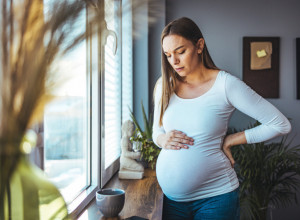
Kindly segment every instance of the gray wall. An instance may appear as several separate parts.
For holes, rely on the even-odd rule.
[[[149,9],[147,1],[143,0],[133,0],[134,4],[139,6],[133,10],[133,31],[134,35],[133,44],[133,102],[133,112],[139,124],[142,128],[144,127],[143,123],[143,119],[141,105],[142,101],[147,115],[149,107],[148,105],[149,101],[148,87],[149,83],[148,62],[148,52],[147,54],[148,46],[148,9]]]
[[[242,79],[242,40],[243,36],[280,36],[280,99],[267,99],[282,111],[287,117],[292,118],[293,134],[297,135],[294,142],[300,144],[300,134],[296,131],[300,131],[300,100],[296,100],[296,63],[295,56],[296,52],[295,48],[296,42],[295,38],[300,36],[300,28],[299,24],[300,18],[300,1],[294,0],[254,0],[250,1],[232,0],[216,0],[212,1],[208,0],[189,0],[185,1],[179,0],[166,0],[166,19],[167,23],[172,20],[184,16],[190,17],[197,23],[202,31],[208,46],[209,51],[217,66],[228,71]],[[233,115],[230,125],[239,128],[246,128],[250,119],[246,116],[238,112]]]
[[[219,68],[224,69],[242,79],[242,40],[243,36],[280,36],[280,99],[267,99],[272,103],[284,114],[292,120],[293,131],[291,136],[296,135],[293,144],[300,144],[300,100],[296,100],[296,62],[295,58],[296,52],[295,48],[296,44],[295,38],[300,36],[300,27],[299,23],[300,19],[300,0],[253,0],[249,1],[239,0],[166,0],[166,23],[174,19],[184,16],[190,17],[198,24],[203,34],[212,57]],[[300,214],[300,210],[297,206],[272,212],[274,220],[288,219],[293,220],[299,219]],[[151,89],[159,75],[157,71],[160,67],[160,60],[157,59],[159,55],[156,50],[155,54],[149,54],[149,64],[156,71],[149,71],[149,89]],[[246,128],[252,119],[236,110],[230,122],[230,126],[241,129]],[[156,40],[164,27],[160,24],[157,28],[155,36],[151,36],[150,42],[157,46]],[[149,100],[151,100],[151,92]]]
[[[141,100],[143,102],[145,109],[147,115],[153,112],[153,98],[152,96],[155,83],[160,74],[160,49],[160,33],[165,24],[165,0],[132,0],[139,7],[133,11],[133,31],[134,33],[133,46],[133,104],[134,114],[140,125],[143,127],[143,120],[141,106]]]
[[[161,75],[161,49],[160,38],[161,32],[165,25],[166,13],[166,7],[165,0],[159,0],[159,2],[156,2],[161,12],[158,16],[155,16],[155,22],[150,25],[149,30],[149,45],[148,47],[149,59],[149,102],[150,112],[154,111],[153,110],[153,92],[156,81]]]

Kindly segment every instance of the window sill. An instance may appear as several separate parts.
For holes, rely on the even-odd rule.
[[[145,170],[144,178],[141,180],[120,180],[117,172],[104,188],[120,188],[126,191],[125,202],[124,208],[119,215],[119,217],[112,219],[123,219],[128,218],[132,216],[137,216],[148,219],[155,220],[160,220],[162,216],[163,196],[162,190],[159,186],[156,178],[156,174],[154,170],[146,169]],[[87,208],[83,212],[78,219],[83,220],[106,219],[102,215],[97,207],[96,203],[94,198]]]
[[[94,199],[96,191],[98,190],[98,187],[93,185],[87,189],[82,192],[72,203],[68,204],[68,211],[72,217],[77,216],[84,211],[91,201]]]

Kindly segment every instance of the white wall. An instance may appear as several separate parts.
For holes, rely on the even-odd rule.
[[[276,99],[267,99],[272,103],[282,112],[288,117],[292,119],[292,124],[293,130],[291,136],[296,135],[293,144],[300,144],[300,100],[296,100],[296,37],[300,37],[300,0],[250,0],[252,1],[239,0],[166,0],[166,24],[170,21],[180,17],[186,16],[194,20],[199,26],[206,40],[210,54],[218,67],[228,71],[242,79],[242,40],[244,36],[276,36],[280,37],[280,98]],[[285,219],[294,220],[299,219],[300,213],[300,209],[295,205],[294,207],[273,211],[273,220],[278,220]],[[241,129],[247,127],[249,123],[253,120],[239,112],[235,112],[230,122],[230,126]],[[149,82],[151,86],[158,77],[157,73],[149,72],[152,82]],[[160,61],[156,61],[154,57],[148,65],[155,65],[156,69],[160,68]],[[157,28],[157,33],[161,33],[163,28],[160,24]],[[158,54],[149,54],[157,58]],[[159,39],[158,35],[155,39]]]

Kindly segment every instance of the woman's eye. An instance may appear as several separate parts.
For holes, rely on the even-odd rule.
[[[182,54],[186,51],[184,50],[180,52],[178,53],[181,54]]]

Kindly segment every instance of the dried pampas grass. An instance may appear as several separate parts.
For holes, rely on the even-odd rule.
[[[47,83],[50,77],[49,73],[49,69],[55,57],[65,53],[86,37],[84,32],[76,36],[70,41],[69,33],[72,29],[76,18],[85,8],[86,2],[81,0],[56,2],[50,10],[48,16],[44,17],[43,2],[39,0],[28,0],[15,2],[11,1],[2,1],[2,8],[1,59],[1,83],[0,81],[1,97],[0,138],[10,140],[16,137],[22,137],[27,128],[36,120],[38,115],[42,115],[43,107],[51,98],[50,92],[52,84]],[[1,149],[2,154],[4,149]]]
[[[52,99],[51,92],[55,85],[53,76],[49,70],[55,58],[65,54],[84,39],[91,33],[82,32],[75,35],[70,36],[71,31],[79,14],[89,5],[88,1],[77,0],[69,1],[54,1],[52,6],[48,12],[44,12],[43,4],[43,0],[7,0],[1,1],[1,47],[0,76],[0,166],[1,170],[0,181],[0,217],[2,220],[3,212],[4,192],[9,183],[12,174],[18,163],[21,153],[20,144],[25,133],[28,128],[43,115],[44,106]],[[98,20],[99,13],[95,9],[95,17],[91,20],[91,24],[97,20],[101,25],[101,20]]]
[[[0,180],[0,209],[2,209],[4,192],[6,187],[19,159],[21,152],[19,144],[27,129],[40,119],[43,115],[45,105],[54,97],[50,93],[58,84],[57,79],[51,68],[54,61],[59,57],[64,55],[85,39],[94,34],[93,31],[98,33],[107,28],[104,18],[103,10],[99,10],[103,5],[103,1],[89,0],[53,0],[50,8],[44,9],[42,0],[1,0],[0,35],[0,107],[0,167],[1,171]],[[140,6],[147,4],[150,17],[146,16],[149,23],[154,23],[154,17],[160,13],[158,5],[159,0],[133,0],[131,6],[133,10],[138,10]],[[83,30],[82,33],[72,33],[77,17],[88,7],[92,7],[93,13],[89,17],[87,27],[95,26],[98,28],[88,28],[89,31]],[[135,17],[134,19],[140,21],[145,18],[145,15],[140,18]]]

